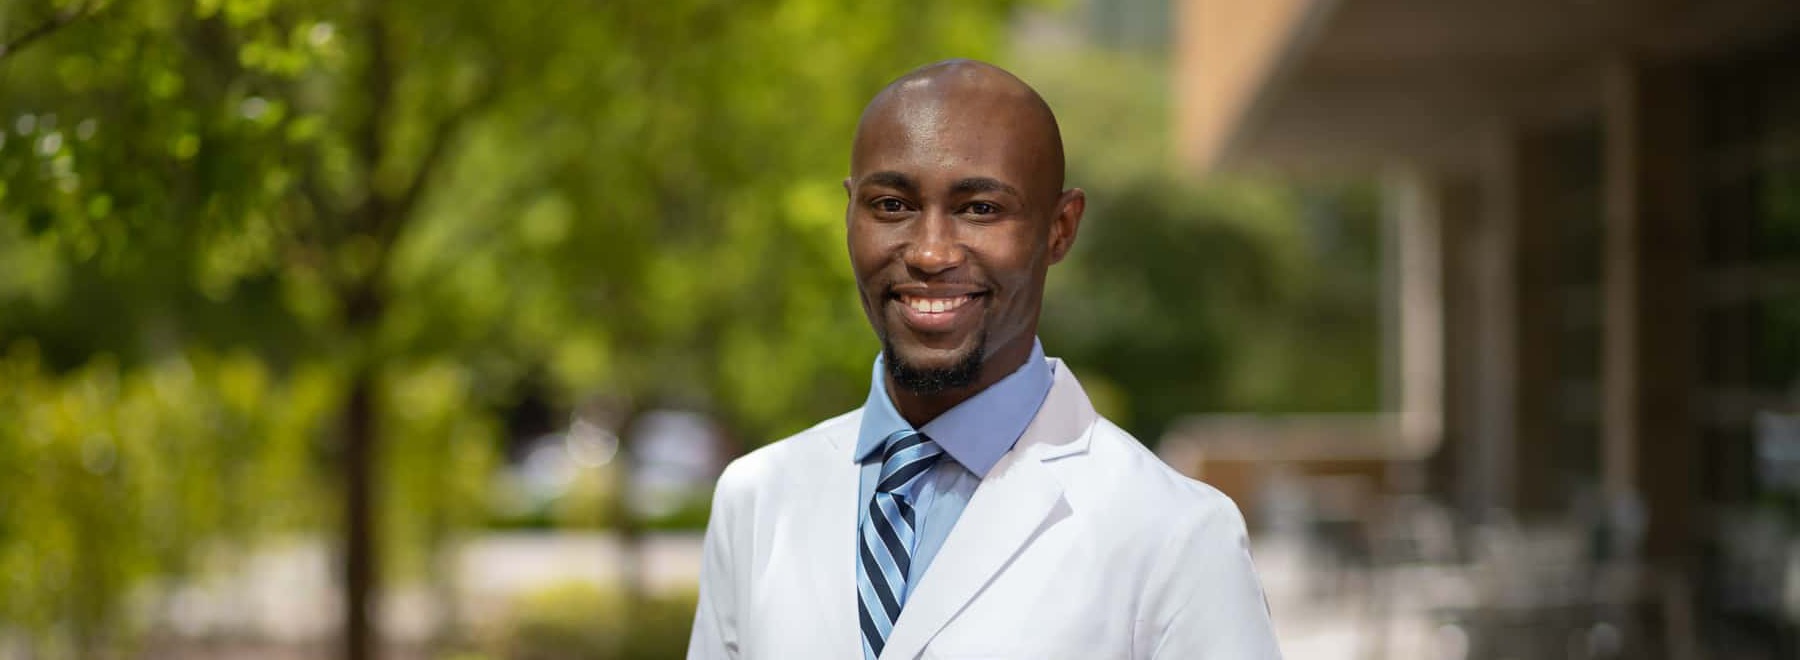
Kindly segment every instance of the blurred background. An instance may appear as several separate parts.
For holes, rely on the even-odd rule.
[[[920,64],[953,55],[993,60],[1038,87],[1062,119],[1071,174],[1092,200],[1080,244],[1052,274],[1041,338],[1079,373],[1098,406],[1178,468],[1226,490],[1246,512],[1285,654],[1298,659],[1800,659],[1800,6],[1789,0],[925,0],[909,3],[773,0],[441,2],[410,0],[0,0],[0,658],[675,658],[685,647],[711,482],[732,457],[860,404],[877,347],[855,301],[842,235],[842,180],[857,112],[885,82]]]

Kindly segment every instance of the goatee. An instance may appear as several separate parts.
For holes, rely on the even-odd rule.
[[[898,386],[914,394],[931,395],[967,387],[976,383],[985,354],[986,338],[984,334],[972,350],[958,363],[947,368],[929,369],[907,363],[897,352],[891,342],[883,340],[884,364],[889,375]]]

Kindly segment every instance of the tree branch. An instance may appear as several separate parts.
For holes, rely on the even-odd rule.
[[[99,2],[88,2],[76,7],[71,7],[58,12],[43,22],[15,36],[0,43],[0,61],[5,59],[31,43],[49,35],[77,21],[92,15],[99,7]]]
[[[445,117],[434,129],[426,151],[410,181],[396,201],[396,211],[403,216],[411,214],[423,190],[443,161],[449,146],[456,138],[457,134],[472,117],[491,103],[498,95],[499,83],[489,83],[478,96]]]

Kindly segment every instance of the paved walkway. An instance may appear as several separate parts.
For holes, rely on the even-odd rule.
[[[332,638],[341,613],[331,548],[320,541],[302,541],[264,550],[237,563],[238,569],[187,584],[138,599],[142,607],[158,616],[177,634],[187,637],[249,637],[296,645]],[[485,621],[499,615],[514,596],[571,580],[614,585],[626,566],[619,543],[613,535],[594,533],[506,533],[486,535],[467,541],[448,563],[454,573],[453,608],[464,621]],[[696,583],[700,556],[699,533],[649,535],[642,546],[642,580],[652,591],[689,588]],[[430,584],[402,583],[386,593],[381,609],[385,632],[400,642],[418,642],[428,637],[443,611],[443,600]]]
[[[1286,657],[1305,660],[1457,659],[1457,631],[1440,628],[1408,611],[1408,602],[1432,596],[1424,592],[1443,588],[1446,581],[1421,574],[1400,581],[1414,586],[1390,599],[1390,611],[1380,611],[1367,580],[1358,576],[1340,579],[1310,567],[1303,548],[1265,539],[1255,543],[1254,553]],[[159,604],[145,602],[154,611],[164,612],[169,626],[182,637],[259,639],[290,648],[317,648],[331,638],[340,613],[329,549],[319,542],[302,542],[263,552],[243,562],[241,571],[177,589]],[[491,621],[513,596],[573,579],[613,585],[624,568],[619,545],[612,535],[591,533],[509,533],[485,535],[466,543],[450,563],[455,573],[455,610],[465,622]],[[645,585],[654,590],[689,589],[697,579],[700,556],[699,534],[652,535],[645,540],[642,566]],[[387,632],[399,643],[415,644],[428,638],[443,601],[425,585],[413,584],[391,589],[382,609]]]

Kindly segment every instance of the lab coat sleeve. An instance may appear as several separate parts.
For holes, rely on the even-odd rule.
[[[733,464],[721,475],[715,490],[708,523],[704,537],[696,614],[687,654],[688,660],[734,660],[741,657],[738,569],[733,556],[736,532],[742,522],[737,519],[744,494],[734,478]]]
[[[1149,627],[1142,639],[1149,643],[1149,652],[1135,655],[1162,660],[1279,660],[1280,656],[1266,600],[1250,558],[1246,529],[1241,515],[1228,498],[1209,489],[1202,505],[1190,505],[1174,526],[1152,572],[1145,611],[1139,625]]]

